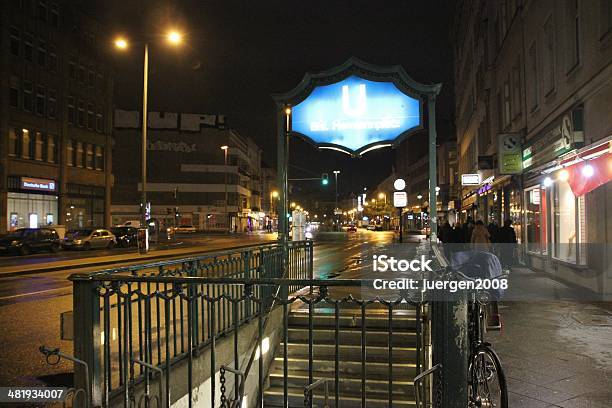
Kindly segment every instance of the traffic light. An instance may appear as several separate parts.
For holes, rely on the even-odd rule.
[[[328,173],[323,173],[321,179],[321,184],[325,186],[329,184],[329,177]]]

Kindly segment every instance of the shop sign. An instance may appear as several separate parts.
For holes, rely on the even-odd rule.
[[[483,195],[485,194],[492,189],[492,185],[490,184],[485,184],[477,190],[477,194],[479,195]]]
[[[21,189],[30,190],[44,191],[51,192],[57,192],[57,185],[55,180],[35,178],[25,177],[21,177],[20,185]]]
[[[407,206],[407,193],[403,191],[395,191],[393,197],[393,201],[394,207],[398,208],[402,208]]]
[[[524,170],[536,164],[540,165],[548,163],[557,157],[577,148],[582,147],[584,143],[583,118],[583,109],[577,109],[565,114],[538,138],[524,149],[522,153],[522,163]]]
[[[494,168],[494,160],[492,155],[486,155],[482,156],[478,156],[478,169],[481,170],[490,170]]]
[[[480,174],[476,173],[472,174],[462,174],[461,177],[461,183],[463,186],[467,186],[480,185],[481,183],[481,178]]]
[[[520,136],[517,134],[511,134],[506,133],[502,134],[498,134],[499,174],[520,174],[523,168],[523,164],[521,158],[521,149]]]

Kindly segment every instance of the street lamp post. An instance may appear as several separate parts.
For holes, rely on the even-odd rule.
[[[224,171],[224,180],[225,202],[225,209],[227,229],[228,233],[230,232],[230,224],[231,224],[229,215],[228,210],[228,184],[227,175],[228,153],[229,147],[228,145],[224,145],[220,147],[224,152],[224,162],[225,166]]]
[[[144,46],[143,75],[143,93],[141,149],[141,185],[142,189],[141,194],[141,215],[140,220],[141,224],[141,228],[144,228],[147,220],[147,192],[147,135],[148,113],[148,83],[149,61],[149,44],[145,41]],[[167,33],[166,37],[168,42],[173,45],[179,45],[182,41],[182,35],[179,31],[172,30]],[[125,50],[129,47],[129,43],[127,39],[122,37],[115,38],[115,47],[120,50]]]
[[[144,228],[147,220],[146,214],[147,200],[146,188],[147,182],[147,135],[148,91],[148,43],[144,43],[143,82],[143,96],[142,119],[142,135],[141,158],[142,156],[141,165],[142,188],[141,205],[141,228]]]

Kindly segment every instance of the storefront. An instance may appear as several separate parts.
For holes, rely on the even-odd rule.
[[[67,184],[67,190],[65,207],[65,224],[68,229],[91,227],[104,227],[104,216],[105,204],[104,187],[91,186],[74,184]]]
[[[42,226],[58,224],[58,186],[55,180],[16,176],[9,176],[8,181],[7,206],[6,223],[8,232],[22,227],[37,228]]]
[[[606,203],[612,178],[612,136],[582,147],[581,111],[575,110],[567,113],[537,141],[539,146],[527,146],[523,153],[525,187],[523,194],[525,209],[523,216],[525,227],[523,233],[528,261],[533,268],[547,271],[563,279],[596,291],[600,290],[602,283],[597,281],[599,275],[592,272],[603,270],[608,218]],[[529,160],[537,150],[541,160]]]

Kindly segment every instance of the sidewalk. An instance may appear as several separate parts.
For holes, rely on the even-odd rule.
[[[500,356],[507,378],[509,390],[509,407],[516,408],[561,407],[566,408],[612,408],[612,313],[608,311],[610,305],[575,301],[569,298],[573,289],[527,268],[513,268],[511,275],[511,284],[509,290],[527,295],[524,301],[501,302],[500,309],[503,325],[502,332],[488,332],[486,336]],[[539,292],[554,292],[558,300],[529,300],[528,293]]]

